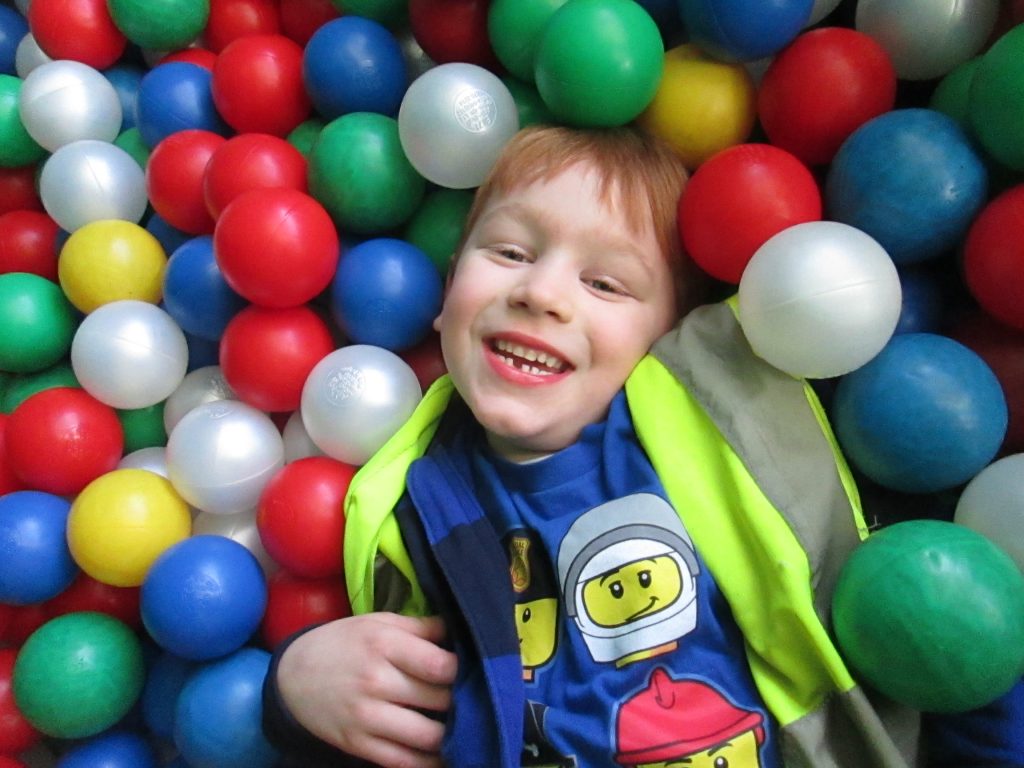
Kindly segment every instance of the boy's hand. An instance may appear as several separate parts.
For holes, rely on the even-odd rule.
[[[279,660],[277,685],[288,709],[310,732],[350,754],[390,768],[439,768],[442,764],[439,754],[445,725],[418,710],[445,712],[449,706],[457,667],[456,655],[437,645],[445,637],[444,625],[438,617],[416,618],[387,613],[375,613],[336,620],[308,632],[296,639]]]

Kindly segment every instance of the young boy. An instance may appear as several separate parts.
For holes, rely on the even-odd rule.
[[[856,490],[810,387],[762,362],[750,352],[729,303],[695,306],[699,280],[677,241],[676,207],[687,176],[679,160],[662,144],[632,129],[592,130],[547,127],[526,129],[513,138],[476,196],[437,324],[449,373],[431,388],[409,422],[360,471],[346,499],[346,580],[356,616],[316,627],[277,651],[265,690],[265,726],[272,740],[306,764],[358,765],[348,755],[395,768],[439,766],[816,766],[914,766],[920,717],[889,702],[872,702],[851,678],[827,632],[829,603],[838,569],[866,533]]]

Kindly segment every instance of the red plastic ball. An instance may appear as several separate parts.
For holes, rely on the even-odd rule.
[[[1008,410],[1008,426],[1001,449],[1002,454],[1024,452],[1024,331],[1011,328],[993,319],[980,310],[959,318],[950,331],[949,335],[976,353],[988,364],[1002,387]]]
[[[257,509],[256,521],[261,541],[270,556],[284,568],[304,578],[337,577],[343,571],[344,501],[356,467],[325,456],[299,458],[288,464],[271,478],[261,494]]]
[[[190,129],[172,133],[157,144],[150,153],[145,174],[147,193],[154,210],[171,226],[192,235],[210,234],[214,228],[214,221],[206,207],[203,186],[206,166],[214,153],[226,140],[223,136],[206,130]]]
[[[197,47],[190,47],[169,53],[160,59],[159,63],[177,62],[190,63],[200,66],[212,73],[214,65],[217,60],[217,54],[209,49]]]
[[[41,735],[23,715],[15,702],[12,683],[13,671],[17,654],[17,648],[0,648],[0,756],[17,754],[26,751],[40,740]]]
[[[58,253],[57,248],[58,225],[50,216],[39,211],[27,210],[15,210],[0,215],[0,274],[15,272],[26,272],[36,274],[56,282]]]
[[[14,758],[3,755],[0,755],[0,768],[29,768],[26,764]]]
[[[889,55],[881,45],[865,33],[843,27],[826,27],[803,33],[773,59],[762,79],[758,92],[758,117],[771,143],[790,152],[808,165],[829,163],[844,140],[863,123],[893,108],[897,90],[897,77]]]
[[[6,440],[6,431],[9,415],[4,413],[0,413],[0,496],[18,490],[22,490],[26,488],[25,483],[18,478],[14,473],[7,455]]]
[[[15,646],[21,646],[29,636],[50,619],[43,603],[35,603],[22,606],[10,606],[10,612],[3,633],[0,637],[0,644],[9,643]]]
[[[275,308],[297,306],[314,298],[329,285],[337,267],[340,251],[338,235],[332,220],[322,205],[310,195],[289,188],[267,188],[248,191],[239,196],[222,211],[214,231],[214,253],[225,280],[232,289],[254,304]]]
[[[281,0],[279,11],[281,28],[282,33],[304,47],[315,32],[324,24],[340,16],[337,6],[332,0]]]
[[[335,576],[321,579],[308,579],[280,570],[268,579],[268,601],[261,627],[262,636],[265,646],[272,650],[283,640],[295,632],[314,625],[350,616],[352,612],[343,581]]]
[[[30,31],[40,49],[53,59],[69,59],[81,62],[98,69],[105,69],[116,63],[127,46],[127,39],[114,23],[105,0],[31,0],[27,17]]]
[[[76,494],[97,477],[115,469],[122,455],[124,444],[123,428],[115,410],[78,388],[58,387],[40,391],[23,400],[10,414],[6,428],[5,441],[10,465],[16,476],[30,488],[60,495]]]
[[[439,333],[430,332],[420,343],[399,353],[402,358],[412,369],[416,376],[423,392],[438,378],[448,371],[441,350]]]
[[[0,213],[5,213],[17,210],[29,210],[40,211],[44,210],[35,182],[37,169],[36,164],[17,168],[0,168]]]
[[[766,144],[740,144],[720,151],[701,164],[691,178],[679,205],[679,228],[684,246],[701,269],[721,280],[736,284],[755,251],[773,235],[793,225],[822,219],[822,197],[818,185],[808,168],[797,158],[785,150]]]
[[[964,244],[963,266],[966,284],[970,292],[985,311],[997,320],[1017,329],[1024,329],[1024,253],[1020,245],[1024,237],[1024,184],[1011,187],[987,203],[974,220],[969,229]]]
[[[221,51],[214,66],[211,86],[214,103],[219,113],[229,125],[239,132],[261,132],[283,137],[292,131],[310,115],[312,104],[303,82],[302,71],[303,48],[285,35],[256,35],[240,38],[231,43]]]
[[[65,590],[44,604],[49,617],[53,618],[70,613],[88,611],[104,613],[113,617],[133,628],[141,628],[140,599],[140,587],[119,587],[100,582],[82,571]]]
[[[297,190],[304,193],[308,192],[307,175],[307,161],[300,151],[288,141],[279,137],[260,133],[245,133],[229,138],[213,153],[206,168],[203,187],[206,206],[212,217],[216,220],[227,205],[242,193],[253,189],[283,187]]]
[[[273,308],[250,305],[235,315],[226,326],[220,343],[219,360],[223,375],[240,400],[266,412],[282,412],[293,411],[300,407],[303,385],[314,366],[336,348],[327,323],[308,306]]]
[[[415,39],[426,54],[436,63],[465,62],[479,65],[493,71],[500,71],[501,67],[491,46],[487,26],[490,0],[410,0],[408,8],[410,27]]]
[[[280,32],[280,18],[277,0],[211,0],[208,19],[202,38],[206,46],[215,52],[219,52],[236,39],[251,35],[276,34]]]

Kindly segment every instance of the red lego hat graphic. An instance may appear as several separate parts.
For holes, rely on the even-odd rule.
[[[700,681],[672,679],[664,668],[658,667],[651,674],[648,687],[623,704],[618,714],[617,731],[618,753],[615,760],[624,765],[664,761],[705,751],[716,745],[753,730],[759,746],[764,740],[763,716],[759,712],[746,710],[736,707],[714,688]]]

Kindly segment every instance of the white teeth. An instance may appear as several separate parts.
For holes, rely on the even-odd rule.
[[[561,359],[544,351],[529,348],[504,340],[495,340],[495,350],[506,354],[499,355],[505,364],[519,367],[520,369],[533,375],[551,375],[562,370],[566,365]],[[528,365],[521,361],[534,362],[538,365]],[[517,366],[517,359],[521,364]]]

